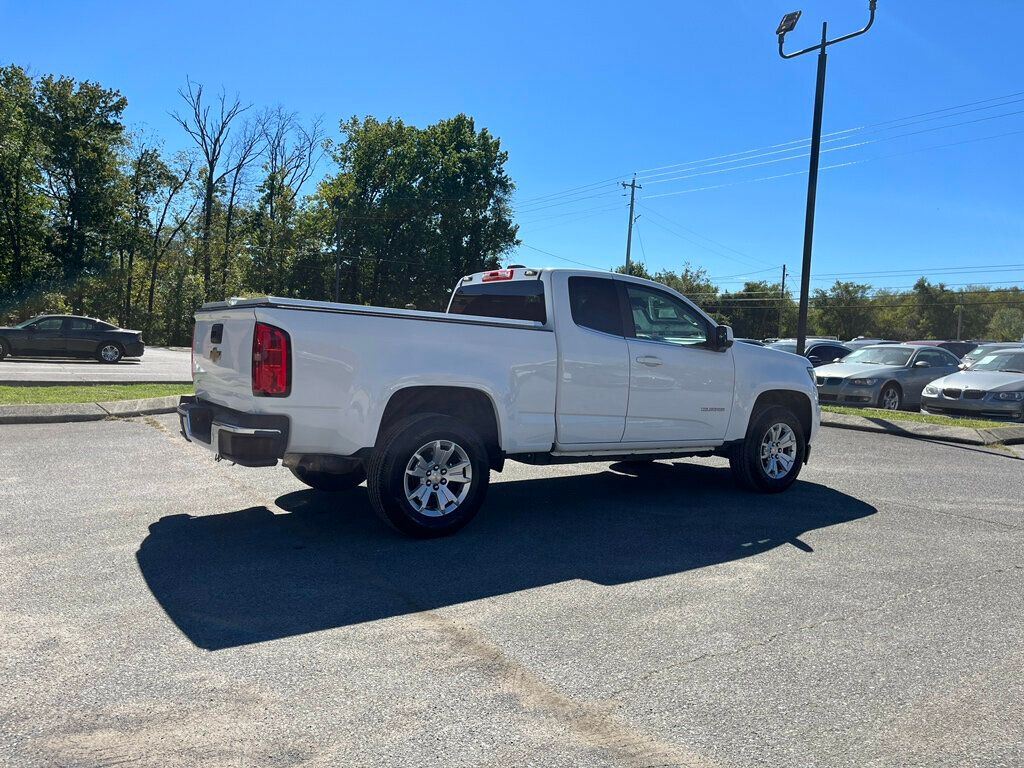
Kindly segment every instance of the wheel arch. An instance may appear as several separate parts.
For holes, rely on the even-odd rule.
[[[497,409],[491,396],[484,390],[472,387],[443,385],[412,385],[398,389],[392,393],[384,409],[375,440],[375,445],[392,425],[401,419],[421,413],[436,413],[465,421],[477,431],[487,449],[489,461],[492,468],[500,470],[503,463],[500,422]]]
[[[791,409],[797,417],[803,431],[805,440],[810,441],[813,427],[812,404],[809,397],[803,392],[797,390],[783,389],[770,389],[762,392],[758,395],[751,410],[747,425],[749,430],[750,425],[761,411],[770,406],[783,406]]]

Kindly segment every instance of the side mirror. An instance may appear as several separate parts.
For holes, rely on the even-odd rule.
[[[723,325],[718,325],[715,329],[715,349],[719,351],[724,351],[733,345],[734,341],[733,329],[729,326]]]
[[[914,365],[915,368],[928,368],[932,366],[927,361],[921,360],[922,361],[917,361]]]
[[[960,363],[957,367],[961,370],[966,370],[968,367],[968,365],[964,363]]]

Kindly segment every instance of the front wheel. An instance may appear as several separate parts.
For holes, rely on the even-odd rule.
[[[806,441],[799,419],[787,408],[774,405],[755,415],[743,443],[736,447],[730,457],[730,466],[737,483],[748,490],[770,493],[782,492],[794,483],[800,473],[806,453]]]
[[[348,490],[356,487],[366,479],[365,469],[361,467],[353,471],[345,473],[335,473],[319,471],[311,471],[300,466],[289,469],[299,481],[314,489],[327,492],[336,492]]]
[[[97,352],[97,359],[101,362],[110,364],[114,364],[119,362],[123,356],[123,350],[118,344],[112,343],[101,345]]]
[[[459,420],[444,415],[424,414],[407,418],[393,425],[383,437],[372,455],[367,469],[369,498],[378,515],[399,532],[418,538],[436,537],[452,534],[468,523],[482,506],[489,483],[489,460],[486,448],[475,430]]]
[[[902,395],[900,389],[895,384],[887,384],[882,389],[879,396],[879,407],[888,410],[899,410],[902,406]]]

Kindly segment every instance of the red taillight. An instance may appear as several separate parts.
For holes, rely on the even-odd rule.
[[[510,280],[514,277],[514,269],[501,269],[488,272],[483,275],[481,279],[482,282],[488,282]]]
[[[284,397],[290,393],[291,376],[290,353],[290,340],[286,331],[257,321],[253,338],[252,391],[255,396]]]

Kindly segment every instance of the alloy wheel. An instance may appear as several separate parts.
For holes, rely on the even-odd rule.
[[[435,440],[422,446],[413,454],[406,467],[405,476],[405,495],[411,506],[420,514],[431,517],[442,517],[455,511],[466,498],[471,488],[473,479],[471,461],[466,451],[458,444],[448,440]]]
[[[784,423],[776,423],[767,430],[761,442],[760,451],[760,459],[762,468],[768,477],[776,480],[785,477],[791,470],[795,464],[797,455],[797,442],[795,433],[789,425]]]

